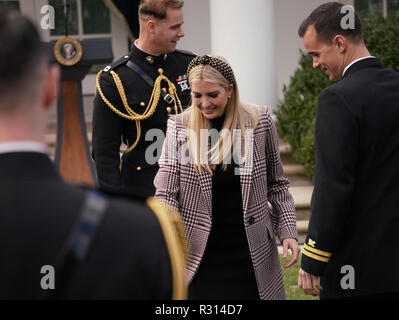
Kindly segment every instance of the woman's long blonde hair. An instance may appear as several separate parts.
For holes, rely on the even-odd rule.
[[[208,151],[209,131],[211,128],[211,123],[208,119],[204,117],[200,109],[193,104],[185,112],[185,116],[189,117],[187,125],[188,139],[188,147],[194,161],[195,165],[200,172],[204,169],[212,174],[217,164],[223,163],[223,169],[226,170],[228,162],[230,163],[234,139],[233,132],[234,129],[239,129],[241,134],[241,140],[244,144],[246,160],[248,149],[248,140],[245,134],[245,125],[248,120],[251,121],[252,130],[256,128],[258,121],[258,114],[255,107],[241,103],[239,97],[239,93],[236,80],[234,82],[231,96],[228,100],[225,111],[225,118],[222,131],[218,140],[212,148]],[[217,84],[228,90],[230,84],[224,76],[217,70],[209,65],[200,64],[192,69],[189,74],[189,78],[190,86],[197,81],[205,81]],[[229,64],[223,57],[215,56],[211,56],[226,63]],[[207,135],[201,135],[201,129],[206,129]],[[233,152],[241,153],[241,150],[233,150]]]

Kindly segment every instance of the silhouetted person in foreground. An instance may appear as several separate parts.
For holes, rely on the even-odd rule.
[[[111,200],[97,193],[82,190],[63,182],[46,152],[46,146],[43,142],[47,112],[56,96],[56,88],[60,72],[58,66],[49,66],[46,52],[35,27],[25,18],[15,11],[0,7],[0,213],[0,299],[158,299],[185,298],[186,294],[183,277],[184,260],[181,246],[173,231],[175,222],[165,216],[154,199],[147,199],[147,204],[142,201]],[[170,236],[166,242],[163,229]]]

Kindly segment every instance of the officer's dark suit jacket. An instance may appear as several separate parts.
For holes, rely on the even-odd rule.
[[[367,295],[399,291],[399,112],[399,73],[387,69],[377,59],[369,58],[351,65],[341,81],[324,90],[321,94],[318,102],[315,135],[315,153],[316,157],[315,180],[315,187],[312,199],[312,212],[308,233],[302,257],[302,267],[305,271],[315,275],[321,275],[321,284],[324,289],[321,293],[321,297],[328,298]],[[351,268],[354,273],[354,289],[342,290],[341,283],[345,289],[350,285]]]
[[[93,125],[93,149],[92,153],[95,163],[100,187],[103,191],[115,193],[132,194],[147,196],[152,196],[156,193],[153,181],[159,167],[157,163],[148,163],[145,159],[145,154],[147,147],[154,143],[155,137],[150,137],[151,141],[145,141],[146,133],[151,129],[160,129],[162,133],[162,140],[158,139],[159,150],[155,157],[159,158],[166,130],[167,120],[170,114],[175,114],[174,105],[169,104],[160,98],[155,114],[145,120],[141,121],[141,140],[134,150],[122,156],[122,167],[120,171],[120,154],[121,136],[129,146],[135,142],[137,134],[135,122],[121,117],[111,110],[97,93],[94,102]],[[149,102],[153,88],[134,71],[125,64],[130,60],[136,64],[149,76],[154,80],[159,76],[158,68],[163,68],[163,73],[176,87],[178,95],[184,109],[190,102],[190,90],[186,73],[189,62],[194,58],[193,54],[178,50],[167,55],[155,56],[149,55],[134,46],[128,55],[117,61],[109,68],[105,68],[102,74],[100,85],[105,97],[120,111],[127,114],[110,72],[115,71],[120,78],[126,93],[128,105],[138,114],[143,114]],[[162,87],[169,88],[163,80]],[[168,114],[168,107],[174,110]]]
[[[46,275],[41,273],[42,266],[47,265],[55,266],[57,258],[80,213],[86,192],[66,184],[61,180],[49,158],[45,154],[27,152],[0,154],[0,299],[34,299],[47,297],[47,293],[41,289],[41,279]],[[74,269],[75,273],[63,292],[58,292],[59,298],[118,299],[170,299],[172,290],[170,262],[160,226],[155,215],[144,205],[138,202],[128,202],[124,200],[111,200],[108,210],[86,259]],[[58,288],[57,268],[55,268],[55,290]]]

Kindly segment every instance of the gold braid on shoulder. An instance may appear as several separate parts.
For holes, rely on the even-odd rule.
[[[112,76],[127,114],[120,111],[114,106],[110,102],[104,95],[100,86],[100,81],[103,70],[98,73],[96,80],[96,90],[106,105],[119,116],[129,120],[135,121],[137,130],[137,137],[135,141],[124,153],[128,153],[136,147],[141,137],[141,130],[140,121],[150,118],[156,110],[161,94],[161,82],[164,81],[168,83],[169,89],[169,95],[173,97],[175,113],[183,112],[183,110],[177,92],[175,85],[164,75],[162,69],[158,69],[159,75],[155,81],[151,97],[146,109],[142,115],[135,112],[129,107],[123,85],[119,77],[116,72],[112,71],[110,73]]]

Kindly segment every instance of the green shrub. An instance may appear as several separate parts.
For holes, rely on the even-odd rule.
[[[313,179],[314,173],[314,129],[317,99],[323,89],[333,84],[323,72],[312,69],[312,57],[302,52],[299,63],[299,67],[291,78],[289,86],[283,88],[284,98],[283,103],[279,105],[276,112],[277,120],[277,128],[280,137],[291,144],[294,156],[297,161],[304,165],[309,176]],[[380,17],[371,17],[362,19],[365,42],[371,54],[375,56],[388,67],[393,69],[399,71],[399,17],[391,17],[387,19]]]
[[[372,55],[376,56],[384,65],[394,70],[399,71],[399,16],[394,16],[386,19],[382,17],[376,17],[363,19],[363,31],[366,45]]]
[[[277,128],[280,137],[291,144],[294,158],[300,163],[304,165],[309,176],[313,178],[314,166],[314,143],[313,139],[316,108],[318,97],[322,90],[332,83],[328,79],[320,70],[314,70],[312,67],[312,57],[301,52],[300,66],[296,71],[292,78],[288,87],[284,86],[284,102],[278,108],[276,113],[277,117]]]

